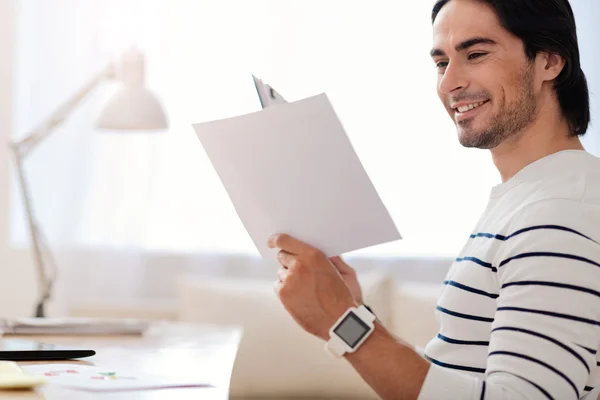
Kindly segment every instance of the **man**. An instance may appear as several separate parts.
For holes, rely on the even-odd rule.
[[[441,333],[428,344],[423,357],[376,322],[374,330],[354,352],[344,353],[347,360],[383,399],[572,399],[596,396],[595,386],[600,385],[596,356],[600,341],[600,160],[585,152],[578,138],[585,133],[590,119],[587,83],[580,65],[574,17],[568,0],[438,0],[433,9],[433,48],[431,54],[438,71],[438,95],[456,126],[461,145],[489,150],[503,182],[492,189],[487,208],[455,263],[451,266],[436,310]],[[269,246],[279,249],[280,268],[275,289],[283,305],[303,329],[329,342],[329,331],[346,311],[363,303],[355,272],[338,258],[328,260],[319,250],[285,234],[276,234],[269,239]]]

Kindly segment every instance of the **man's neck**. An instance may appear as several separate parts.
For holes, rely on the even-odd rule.
[[[501,176],[502,182],[506,182],[528,165],[540,159],[563,150],[585,150],[578,137],[569,137],[569,127],[567,121],[554,117],[550,117],[540,114],[536,120],[523,132],[512,139],[491,150],[493,161]],[[560,115],[559,112],[553,115]]]

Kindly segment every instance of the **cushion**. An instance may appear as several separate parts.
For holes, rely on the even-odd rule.
[[[178,283],[179,318],[184,321],[215,324],[242,325],[244,332],[233,372],[230,393],[235,397],[303,396],[308,397],[328,397],[372,399],[379,398],[345,359],[336,359],[326,352],[323,341],[303,331],[285,310],[274,293],[272,281],[238,279],[182,277]],[[365,301],[385,324],[391,324],[390,301],[394,286],[391,278],[381,273],[372,272],[359,275]]]

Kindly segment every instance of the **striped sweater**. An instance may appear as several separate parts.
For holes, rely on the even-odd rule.
[[[488,206],[471,236],[447,274],[444,289],[438,301],[436,316],[440,325],[439,334],[425,347],[424,356],[432,363],[420,394],[419,400],[456,399],[460,400],[535,399],[596,399],[600,388],[600,295],[600,159],[582,151],[567,150],[559,152],[532,163],[508,181],[492,188]]]

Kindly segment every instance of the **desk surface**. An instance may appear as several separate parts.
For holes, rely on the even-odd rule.
[[[208,382],[215,387],[207,388],[183,388],[140,391],[96,393],[64,388],[53,385],[46,385],[39,387],[34,391],[0,391],[0,400],[10,399],[19,400],[178,400],[194,399],[225,400],[229,398],[229,384],[241,336],[241,330],[232,328],[166,323],[154,324],[143,336],[4,336],[8,338],[20,338],[73,346],[83,346],[97,350],[95,356],[75,361],[51,362],[58,365],[92,365],[110,369],[131,371],[183,378],[196,378],[201,382]],[[38,363],[25,362],[20,365],[30,365]]]

